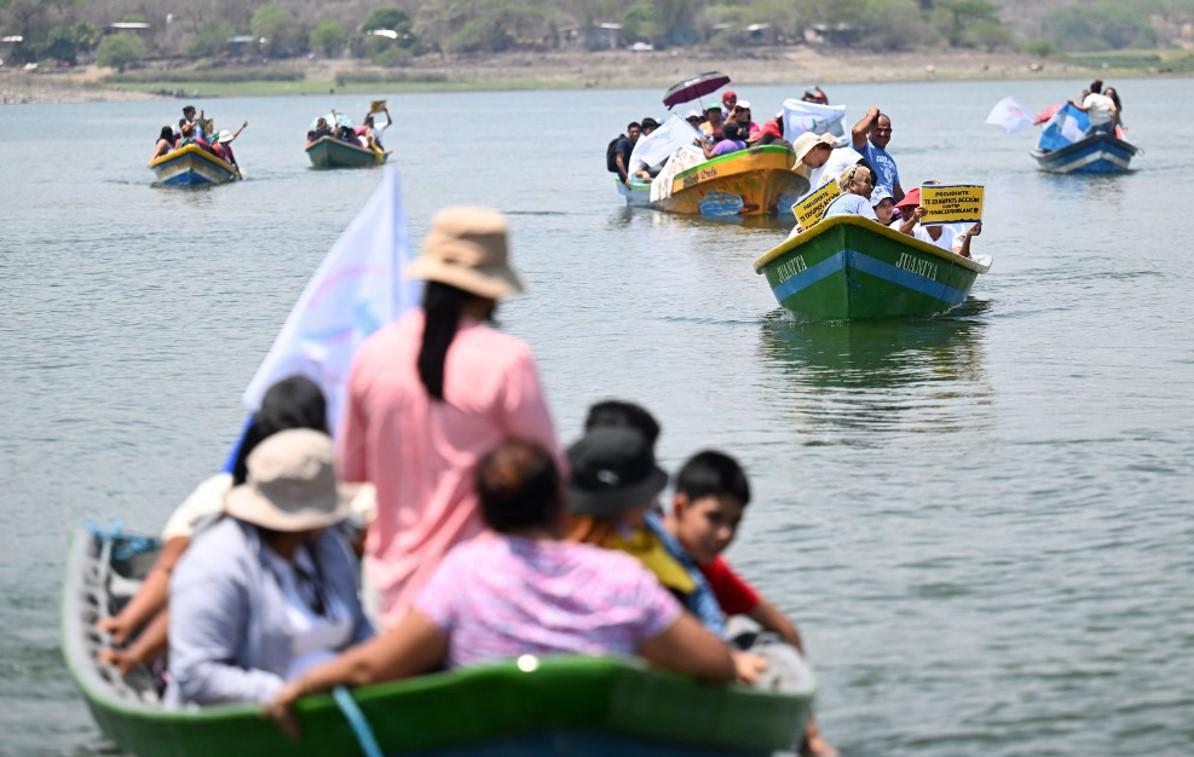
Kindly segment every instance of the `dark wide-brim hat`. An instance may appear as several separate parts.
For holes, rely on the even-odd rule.
[[[635,507],[649,503],[667,486],[668,476],[656,463],[650,443],[640,432],[622,427],[599,427],[589,432],[567,450],[572,475],[567,486],[568,509],[573,514],[595,516],[615,516]]]

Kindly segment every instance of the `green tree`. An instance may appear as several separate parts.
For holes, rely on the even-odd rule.
[[[1046,14],[1042,20],[1042,27],[1047,35],[1054,40],[1059,48],[1072,51],[1095,51],[1133,47],[1153,47],[1156,43],[1156,33],[1148,19],[1137,6],[1122,5],[1112,0],[1102,0],[1090,6],[1058,8]]]
[[[932,31],[926,27],[919,8],[913,0],[865,0],[863,19],[856,24],[863,30],[862,44],[874,50],[882,51],[911,49],[927,42],[932,35]]]
[[[97,56],[97,62],[98,66],[115,68],[122,73],[129,66],[137,63],[144,58],[146,51],[144,44],[136,34],[124,32],[104,37],[99,46]]]
[[[413,24],[410,15],[400,8],[389,6],[381,6],[372,11],[360,28],[362,32],[378,29],[390,29],[398,32],[411,31]]]
[[[262,49],[268,57],[287,57],[303,52],[306,40],[306,33],[301,23],[289,9],[278,3],[269,3],[258,8],[251,18],[250,27],[254,37],[266,39]]]
[[[308,40],[310,47],[320,51],[328,58],[337,56],[344,48],[348,39],[347,33],[343,26],[338,21],[331,19],[325,19],[317,24],[310,32]]]
[[[59,26],[50,29],[45,44],[41,48],[40,56],[54,60],[67,61],[72,64],[76,62],[79,46],[75,36],[70,28]]]
[[[935,27],[952,47],[973,46],[967,36],[967,31],[974,25],[989,22],[1000,25],[997,6],[986,0],[945,0],[935,4],[931,19]],[[991,34],[991,23],[986,23],[986,33]]]
[[[982,48],[988,52],[993,52],[1000,49],[1011,49],[1016,47],[1015,38],[1012,32],[998,20],[982,19],[968,26],[963,35],[963,43],[968,47]]]
[[[235,31],[232,25],[224,21],[208,20],[203,22],[191,37],[187,47],[189,55],[196,58],[205,57],[214,57],[221,54],[227,49],[228,39],[234,35]]]
[[[657,38],[662,33],[662,27],[658,22],[654,6],[647,2],[638,2],[628,8],[625,12],[622,20],[624,36],[629,40],[651,40]]]

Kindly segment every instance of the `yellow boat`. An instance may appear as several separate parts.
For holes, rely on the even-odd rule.
[[[671,212],[716,217],[784,214],[809,185],[806,178],[790,170],[796,161],[794,151],[788,146],[766,145],[735,152],[708,160],[678,173],[674,176],[670,196],[653,201],[650,206]]]

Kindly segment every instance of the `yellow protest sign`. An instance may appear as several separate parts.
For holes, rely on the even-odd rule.
[[[792,209],[798,223],[803,229],[807,229],[819,222],[823,214],[833,200],[841,194],[841,189],[836,181],[830,181],[801,200],[794,204]]]
[[[386,107],[386,100],[375,100],[371,102],[369,112],[370,114],[383,112]]]
[[[926,210],[920,224],[927,225],[958,223],[975,223],[981,221],[984,195],[984,187],[975,185],[923,185],[921,189],[921,206]]]

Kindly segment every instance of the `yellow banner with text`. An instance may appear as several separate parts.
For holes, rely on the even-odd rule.
[[[976,185],[923,185],[921,189],[920,205],[924,208],[925,213],[921,220],[921,225],[929,225],[959,223],[976,223],[981,221],[984,196],[984,187]]]
[[[836,181],[830,181],[795,204],[792,209],[798,223],[803,229],[807,229],[819,222],[823,214],[828,207],[841,193],[841,189]]]

